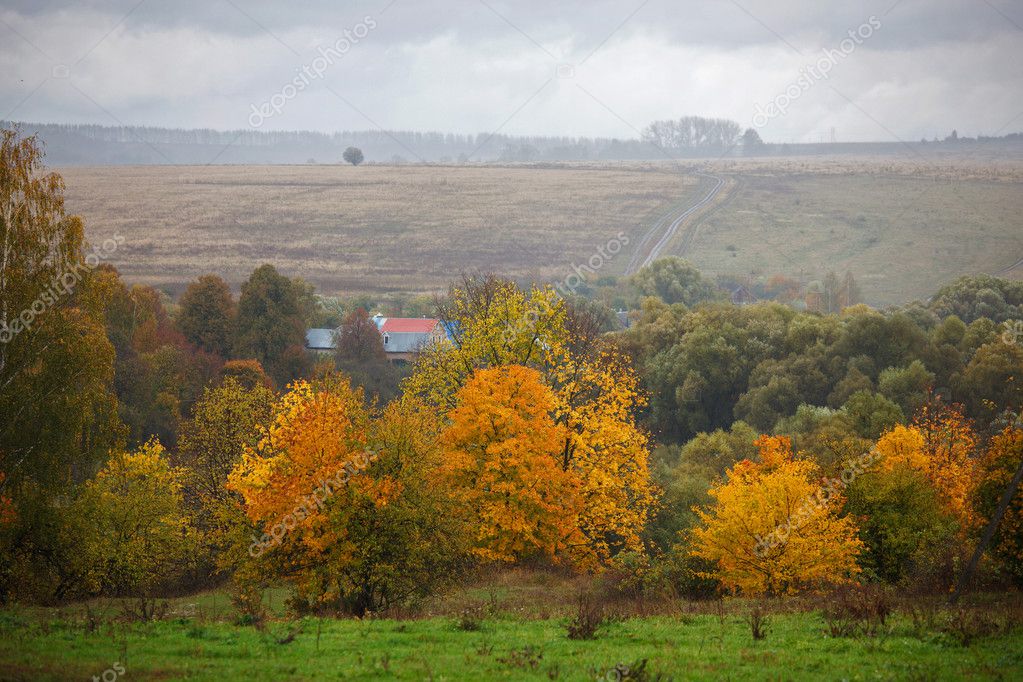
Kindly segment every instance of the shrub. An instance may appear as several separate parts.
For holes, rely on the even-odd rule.
[[[607,622],[608,618],[602,603],[587,595],[582,595],[577,601],[577,612],[567,625],[567,634],[570,640],[590,640],[595,638],[599,628]]]

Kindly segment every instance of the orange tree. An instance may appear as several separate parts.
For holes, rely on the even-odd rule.
[[[512,561],[537,555],[557,560],[569,549],[582,543],[579,531],[579,482],[572,472],[560,468],[558,457],[566,428],[555,423],[551,415],[554,398],[536,370],[516,365],[477,371],[457,393],[457,405],[449,415],[450,424],[442,435],[445,457],[441,475],[465,509],[474,512],[475,540],[474,553],[485,560]]]
[[[579,527],[583,535],[588,563],[605,562],[624,551],[641,549],[640,535],[656,497],[649,473],[647,436],[636,426],[635,412],[646,403],[638,388],[638,379],[628,359],[601,334],[594,318],[569,308],[549,287],[524,291],[511,282],[492,278],[467,278],[450,292],[449,301],[440,311],[452,331],[453,341],[424,348],[403,388],[406,395],[420,399],[443,414],[457,406],[459,390],[478,369],[520,364],[535,369],[551,392],[553,421],[558,427],[557,465],[565,472],[571,472],[580,483]]]
[[[901,465],[925,474],[935,489],[944,508],[956,518],[963,533],[974,530],[979,522],[972,505],[973,492],[976,482],[976,461],[973,457],[977,444],[977,436],[959,408],[939,405],[931,405],[923,407],[910,426],[897,426],[883,435],[876,444],[881,469],[887,472]]]
[[[708,576],[719,580],[724,588],[749,594],[787,594],[803,588],[849,581],[859,572],[856,560],[862,546],[852,519],[837,516],[843,501],[838,489],[821,485],[818,466],[811,461],[794,458],[788,438],[763,436],[755,442],[760,451],[760,463],[743,460],[727,471],[726,480],[709,490],[714,503],[707,509],[697,511],[701,524],[692,531],[693,554],[717,566]]]
[[[228,480],[228,487],[241,494],[244,510],[257,532],[240,561],[235,578],[249,598],[258,584],[275,575],[289,579],[296,586],[295,606],[301,610],[339,610],[359,615],[421,596],[446,575],[463,553],[450,498],[427,475],[441,465],[436,442],[438,427],[434,416],[410,404],[392,406],[376,419],[368,412],[361,392],[340,375],[329,375],[313,383],[298,382],[275,404],[273,420],[255,448],[247,448]]]

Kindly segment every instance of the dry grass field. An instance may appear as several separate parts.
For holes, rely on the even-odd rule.
[[[621,230],[630,235],[630,249],[669,207],[685,207],[704,195],[712,181],[691,174],[698,170],[729,177],[729,190],[714,209],[698,218],[695,236],[676,238],[665,253],[686,249],[685,256],[709,274],[770,276],[775,273],[812,279],[832,270],[854,272],[869,303],[881,305],[924,297],[956,275],[1001,270],[1023,257],[1023,164],[1017,159],[955,158],[938,160],[838,157],[727,160],[676,167],[665,164],[560,164],[546,167],[364,166],[65,167],[69,209],[82,215],[93,241],[119,232],[126,242],[111,261],[131,280],[154,284],[175,293],[197,275],[216,271],[237,286],[259,263],[272,262],[287,274],[304,276],[327,294],[440,291],[461,271],[478,269],[538,280],[561,280]],[[599,274],[622,274],[630,254],[623,251]]]
[[[68,188],[68,207],[85,218],[88,234],[95,242],[115,232],[125,236],[125,245],[112,260],[128,278],[178,291],[184,283],[206,272],[217,272],[237,286],[257,265],[270,261],[288,275],[305,277],[325,293],[400,291],[420,292],[443,289],[460,271],[477,269],[545,280],[562,279],[620,231],[635,237],[672,202],[694,200],[705,181],[663,168],[617,169],[339,166],[193,167],[144,167],[62,168]],[[616,274],[624,270],[629,254],[621,253],[600,274]]]

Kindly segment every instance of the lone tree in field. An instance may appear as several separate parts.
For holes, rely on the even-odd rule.
[[[352,147],[348,147],[343,153],[343,160],[355,166],[359,165],[364,159],[363,153],[360,148]]]

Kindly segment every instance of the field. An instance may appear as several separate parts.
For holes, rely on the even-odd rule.
[[[664,170],[483,169],[459,167],[225,166],[217,167],[135,167],[71,168],[64,170],[71,209],[83,215],[94,241],[118,232],[126,238],[125,247],[112,260],[127,277],[175,290],[196,276],[213,270],[238,285],[262,262],[272,262],[290,276],[303,276],[328,293],[441,290],[461,271],[478,269],[549,280],[566,278],[573,263],[582,263],[621,231],[635,235],[665,206],[695,194],[703,182]],[[607,274],[623,271],[627,258],[623,254],[606,265]]]
[[[1002,271],[1023,258],[1023,176],[1018,161],[943,159],[940,164],[882,159],[754,159],[675,167],[667,164],[559,165],[555,167],[363,166],[66,167],[69,209],[84,216],[89,236],[96,242],[117,232],[126,242],[110,260],[131,280],[153,284],[175,293],[197,275],[216,271],[237,286],[261,262],[272,262],[287,274],[303,276],[328,294],[438,291],[462,271],[487,270],[516,277],[552,281],[563,279],[621,231],[630,237],[627,249],[607,263],[598,275],[621,275],[641,238],[664,212],[693,205],[714,183],[699,170],[727,178],[727,190],[667,245],[663,255],[680,252],[710,275],[769,277],[776,273],[811,281],[831,271],[852,271],[871,305],[893,304],[924,297],[959,274]],[[1020,267],[1005,276],[1023,276]]]
[[[588,640],[568,639],[565,624],[573,611],[564,579],[539,574],[502,579],[457,594],[412,617],[357,620],[281,617],[282,590],[274,590],[271,606],[278,615],[261,629],[236,623],[225,592],[212,592],[172,601],[164,619],[153,622],[128,622],[121,617],[113,599],[57,609],[27,608],[0,610],[0,680],[89,679],[121,665],[126,679],[263,680],[347,679],[460,680],[464,679],[565,680],[675,679],[712,680],[812,679],[895,680],[1017,679],[1023,674],[1023,633],[1009,628],[965,641],[937,615],[929,627],[924,617],[899,611],[873,636],[831,637],[819,611],[825,600],[773,603],[765,640],[754,641],[747,618],[753,603],[736,600],[721,602],[633,603]],[[466,621],[458,614],[471,602],[487,607],[480,621]],[[987,605],[960,612],[997,618]]]

